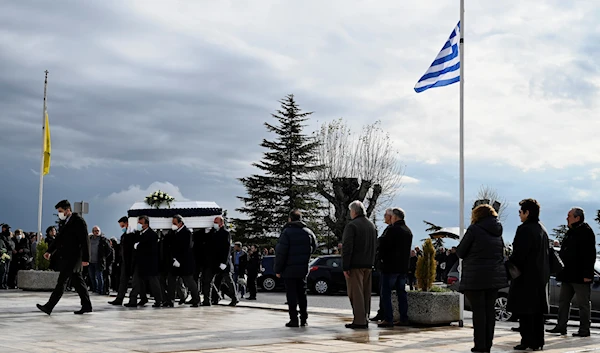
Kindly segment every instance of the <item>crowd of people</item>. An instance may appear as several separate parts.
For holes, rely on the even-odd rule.
[[[55,205],[61,222],[58,229],[49,226],[46,237],[49,247],[44,255],[53,270],[60,272],[57,284],[47,303],[37,307],[49,316],[67,287],[74,287],[81,299],[82,307],[75,315],[93,311],[87,288],[98,294],[106,294],[111,288],[117,291],[117,298],[108,304],[130,307],[144,306],[153,297],[153,307],[173,307],[178,300],[179,305],[210,306],[219,302],[223,293],[231,298],[230,306],[235,306],[248,290],[250,300],[257,298],[256,280],[260,272],[263,255],[275,254],[274,271],[285,284],[290,320],[286,327],[306,326],[308,317],[306,283],[310,261],[318,246],[315,234],[303,221],[301,211],[293,210],[289,215],[289,222],[284,226],[275,249],[259,249],[253,245],[246,249],[240,242],[233,243],[221,216],[215,217],[212,229],[189,230],[181,216],[173,215],[171,231],[161,232],[154,231],[147,216],[138,216],[135,230],[131,228],[127,216],[118,220],[122,233],[120,242],[105,237],[97,225],[89,236],[84,218],[72,212],[68,201],[64,200]],[[546,230],[539,219],[540,205],[535,199],[525,199],[519,203],[519,216],[522,223],[516,231],[511,254],[507,256],[502,227],[496,209],[485,203],[472,209],[471,223],[459,245],[449,250],[441,249],[436,255],[439,270],[444,276],[462,258],[462,265],[459,289],[469,301],[473,312],[474,340],[473,352],[490,352],[495,330],[495,303],[499,289],[509,287],[508,310],[519,319],[522,340],[514,350],[542,350],[544,345],[544,315],[549,313],[548,284],[551,273],[562,282],[559,305],[558,325],[547,333],[566,335],[572,298],[576,297],[580,315],[580,328],[573,336],[586,337],[590,335],[590,294],[596,260],[595,233],[585,221],[584,209],[576,207],[569,211],[567,217],[568,230],[561,245],[550,241]],[[366,207],[358,200],[349,205],[351,221],[346,225],[339,248],[349,298],[353,313],[353,321],[345,326],[350,329],[367,329],[370,321],[377,321],[380,328],[409,325],[406,287],[413,289],[418,257],[424,255],[419,247],[412,249],[413,234],[405,221],[405,212],[400,208],[388,208],[383,216],[387,227],[379,238],[374,224],[366,217]],[[2,287],[14,287],[13,267],[23,270],[24,259],[35,252],[35,241],[26,238],[21,230],[10,233],[10,226],[3,224],[0,245],[4,255],[12,255],[2,268]],[[370,318],[373,267],[380,272],[380,306],[376,316]],[[399,320],[395,321],[392,300],[394,290],[398,298]],[[124,302],[130,283],[132,288],[128,303]],[[89,285],[82,274],[86,266]]]
[[[522,223],[516,231],[511,254],[507,256],[506,247],[502,237],[503,229],[496,210],[488,204],[479,205],[472,210],[471,223],[459,245],[448,252],[442,248],[436,255],[440,272],[445,275],[459,259],[463,260],[459,291],[465,294],[473,310],[474,344],[471,352],[491,352],[495,327],[495,304],[499,289],[509,287],[508,309],[519,319],[519,331],[522,338],[515,350],[542,350],[544,345],[544,315],[549,313],[548,286],[550,275],[554,274],[562,282],[559,305],[558,325],[546,333],[566,335],[572,298],[576,297],[580,315],[580,326],[574,337],[586,337],[590,335],[590,294],[596,258],[595,233],[585,221],[584,210],[577,207],[570,210],[567,217],[568,230],[557,254],[540,219],[540,204],[532,198],[520,201],[519,217]],[[370,321],[378,321],[378,327],[385,328],[409,325],[406,287],[413,284],[417,258],[423,254],[419,248],[411,249],[413,236],[405,221],[405,212],[399,208],[387,209],[384,216],[387,227],[379,238],[372,222],[367,218],[364,205],[357,200],[350,204],[351,220],[343,232],[342,264],[347,286],[347,292],[353,311],[353,321],[345,327],[352,329],[367,329]],[[277,245],[276,268],[277,276],[285,280],[290,319],[286,327],[306,326],[307,320],[306,279],[308,262],[315,247],[314,234],[301,220],[301,212],[295,211],[290,214],[290,222],[284,229]],[[373,266],[380,272],[380,307],[377,315],[369,319]],[[392,301],[393,290],[398,297],[399,320],[395,322]]]

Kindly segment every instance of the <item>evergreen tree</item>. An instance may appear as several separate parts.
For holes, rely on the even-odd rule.
[[[247,190],[247,196],[238,197],[245,205],[238,210],[249,218],[236,220],[237,226],[245,232],[247,237],[259,237],[279,232],[288,219],[289,212],[294,209],[301,210],[309,223],[316,218],[320,209],[320,202],[316,197],[316,189],[310,181],[312,175],[323,167],[316,165],[315,153],[318,145],[314,138],[303,134],[304,123],[313,112],[302,112],[295,100],[293,95],[289,95],[280,101],[282,107],[272,117],[278,120],[278,124],[265,123],[267,130],[276,134],[276,138],[272,140],[264,139],[261,144],[266,150],[261,161],[252,164],[262,173],[239,179]]]

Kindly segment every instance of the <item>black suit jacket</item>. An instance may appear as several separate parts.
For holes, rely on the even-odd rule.
[[[194,275],[195,266],[193,248],[192,232],[184,225],[181,230],[173,233],[172,255],[180,264],[180,268],[173,268],[173,273],[174,273],[180,276]],[[171,264],[173,263],[173,259],[171,259]]]
[[[214,253],[214,258],[213,266],[220,271],[219,267],[221,263],[226,265],[225,271],[233,272],[233,267],[231,259],[231,236],[229,232],[222,226],[217,232],[211,231],[213,237]]]
[[[52,257],[58,257],[58,270],[65,271],[81,272],[83,268],[82,262],[89,262],[90,256],[90,243],[87,225],[84,219],[76,213],[72,213],[71,217],[61,227],[54,241],[49,245],[48,252],[52,254]]]
[[[139,234],[137,240],[139,243],[137,247],[134,251],[135,257],[135,264],[137,267],[139,275],[144,277],[159,276],[159,271],[158,267],[159,261],[159,251],[158,236],[156,232],[149,227],[145,232]]]
[[[406,226],[405,221],[401,220],[396,222],[388,227],[384,233],[379,239],[379,249],[378,254],[379,265],[381,273],[396,274],[407,274],[409,270],[410,255],[413,235],[410,229]]]

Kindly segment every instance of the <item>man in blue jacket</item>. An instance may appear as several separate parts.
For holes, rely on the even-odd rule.
[[[289,221],[284,227],[276,246],[275,270],[277,278],[282,278],[285,284],[290,320],[285,327],[292,327],[307,326],[307,311],[306,278],[308,274],[308,266],[311,255],[317,248],[317,244],[316,237],[313,233],[302,220],[302,213],[298,210],[293,210],[289,215]],[[299,306],[300,320],[299,324],[297,306]]]

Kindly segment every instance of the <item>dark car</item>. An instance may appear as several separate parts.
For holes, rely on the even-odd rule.
[[[340,255],[326,255],[314,259],[309,265],[309,274],[307,280],[308,287],[314,294],[329,294],[347,290],[346,289],[346,282],[342,268],[342,259]],[[373,270],[373,278],[372,283],[374,292],[379,293],[379,273]]]
[[[600,323],[600,257],[596,259],[595,268],[595,275],[591,290],[591,320],[595,323]],[[495,306],[496,310],[496,320],[501,321],[505,321],[514,320],[511,313],[507,310],[507,302],[509,287],[507,287],[499,290]],[[546,318],[557,318],[558,312],[559,301],[561,282],[557,281],[555,277],[551,276],[549,284],[550,312]],[[458,263],[448,272],[448,289],[458,290],[460,279],[460,274],[458,270]],[[574,298],[572,303],[570,319],[574,320],[578,320],[579,316],[579,311],[576,302],[576,298]],[[470,305],[465,296],[464,306],[465,310],[470,310]]]
[[[262,272],[258,275],[257,282],[259,287],[266,291],[270,292],[274,291],[279,288],[283,288],[283,281],[277,278],[274,270],[275,256],[273,255],[268,255],[263,257],[261,264],[262,268]]]

